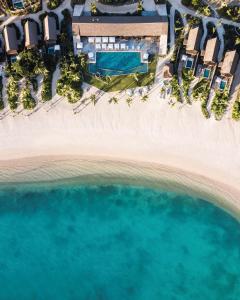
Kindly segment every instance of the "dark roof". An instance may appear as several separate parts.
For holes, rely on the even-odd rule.
[[[166,22],[168,21],[167,17],[163,17],[158,15],[154,16],[73,16],[72,21],[74,23],[79,23],[77,22],[84,23],[113,23],[117,24],[126,23],[153,23]]]

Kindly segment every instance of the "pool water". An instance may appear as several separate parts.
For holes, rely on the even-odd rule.
[[[224,211],[200,199],[163,191],[132,186],[112,185],[105,186],[61,183],[54,185],[26,187],[20,185],[16,186],[10,185],[4,189],[0,189],[0,300],[9,300],[139,300],[240,300],[240,224]]]
[[[221,80],[223,81],[220,82],[220,86],[219,86],[221,90],[224,90],[226,86],[226,81]]]
[[[186,68],[191,69],[193,64],[193,61],[191,60],[187,60],[186,63]]]
[[[209,78],[210,74],[210,70],[208,69],[204,69],[204,72],[203,77],[207,79]]]
[[[148,70],[148,63],[141,63],[141,56],[140,52],[96,52],[96,63],[92,64],[93,63],[89,64],[89,72],[95,74],[99,74],[102,76],[110,76],[125,75],[135,73],[146,73]]]

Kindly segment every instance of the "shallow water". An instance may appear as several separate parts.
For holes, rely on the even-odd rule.
[[[157,299],[172,300],[240,300],[240,224],[225,212],[205,201],[173,193],[150,189],[116,185],[104,186],[60,184],[62,185],[44,187],[40,185],[31,187],[13,186],[0,189],[0,299],[84,299],[103,300],[114,299],[153,300]]]

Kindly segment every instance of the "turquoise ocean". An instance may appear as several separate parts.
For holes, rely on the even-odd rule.
[[[184,195],[171,191],[163,191],[158,189],[112,184],[95,185],[91,184],[59,182],[54,184],[10,185],[0,187],[0,300],[7,300],[45,300],[49,299],[94,300],[233,300],[240,300],[240,223],[226,212],[203,199]]]

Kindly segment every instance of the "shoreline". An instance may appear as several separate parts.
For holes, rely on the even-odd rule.
[[[173,191],[179,193],[184,194],[203,199],[225,210],[238,220],[240,220],[240,191],[234,187],[214,180],[199,174],[188,172],[184,170],[163,165],[133,161],[113,160],[106,158],[70,156],[44,156],[40,157],[36,157],[12,160],[8,161],[0,161],[0,187],[8,186],[13,184],[16,187],[30,187],[36,184],[42,188],[55,185],[74,184],[100,184],[104,185],[115,184],[120,184],[137,186],[149,188],[160,189],[167,192]]]
[[[212,118],[207,120],[202,116],[200,102],[189,105],[177,103],[174,107],[170,106],[167,100],[162,99],[157,89],[150,94],[147,102],[143,103],[138,97],[134,98],[131,107],[127,105],[125,96],[119,97],[119,104],[109,104],[108,100],[113,95],[103,94],[96,105],[91,104],[83,106],[79,103],[72,106],[65,99],[55,95],[52,101],[42,106],[36,111],[28,115],[23,112],[14,116],[5,115],[0,122],[0,181],[5,181],[11,177],[22,181],[21,177],[31,173],[30,182],[37,175],[38,169],[42,170],[42,178],[47,179],[47,169],[53,167],[51,172],[57,176],[66,165],[69,177],[74,177],[80,173],[76,165],[85,163],[85,175],[93,176],[92,169],[97,170],[103,165],[105,166],[99,172],[105,171],[107,162],[113,162],[109,165],[110,171],[115,162],[115,170],[121,166],[125,170],[120,177],[124,179],[129,172],[126,168],[129,164],[133,173],[132,177],[145,177],[149,176],[155,180],[162,176],[167,179],[169,175],[173,174],[172,178],[184,177],[187,183],[193,176],[197,192],[206,186],[209,195],[221,194],[227,199],[236,215],[240,210],[240,151],[240,123],[233,122],[227,114],[221,122],[217,122]],[[97,91],[92,87],[86,97]],[[99,167],[94,161],[100,163]],[[117,175],[115,171],[111,173]]]

